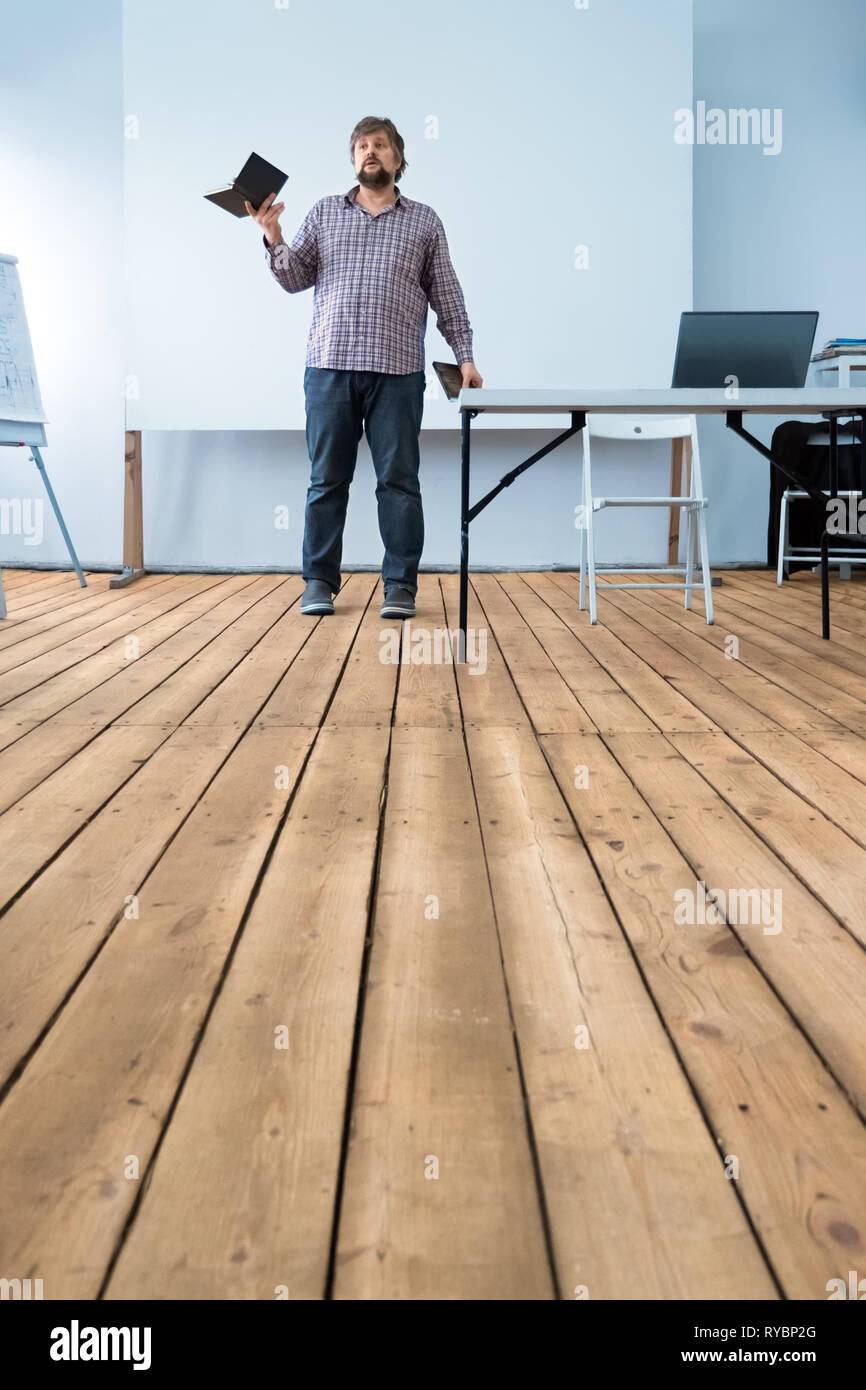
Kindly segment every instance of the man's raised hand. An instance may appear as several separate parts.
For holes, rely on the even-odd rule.
[[[249,201],[245,200],[245,207],[248,213],[262,229],[269,244],[274,245],[280,242],[282,238],[279,216],[285,208],[284,202],[274,203],[277,194],[272,193],[267,196],[257,211]]]

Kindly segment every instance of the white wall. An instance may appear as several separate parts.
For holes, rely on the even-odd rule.
[[[0,86],[0,251],[19,256],[19,270],[47,421],[44,461],[80,557],[84,563],[118,563],[121,545],[124,432],[123,369],[123,157],[121,12],[118,0],[87,0],[85,7],[47,0],[37,5],[6,6],[2,23],[3,58]],[[28,449],[0,448],[0,498],[42,503],[46,531],[41,545],[27,545],[21,535],[0,535],[0,563],[68,563],[66,550]]]
[[[406,140],[408,164],[399,189],[440,213],[475,331],[476,360],[490,384],[528,387],[619,384],[666,385],[680,311],[691,294],[691,158],[673,139],[672,109],[689,101],[691,86],[691,0],[667,0],[662,12],[640,0],[618,0],[583,10],[551,0],[528,7],[522,0],[475,0],[445,24],[425,0],[377,0],[361,13],[353,0],[331,0],[327,6],[252,5],[242,0],[125,0],[124,46],[127,119],[126,200],[130,331],[127,362],[138,393],[127,401],[130,429],[304,429],[303,368],[314,291],[288,296],[268,272],[260,229],[214,208],[201,194],[235,174],[253,148],[286,170],[284,233],[290,240],[317,199],[346,191],[356,180],[348,152],[349,134],[362,113],[391,114]],[[425,408],[425,428],[454,428],[455,412],[436,392]],[[451,355],[429,312],[429,358]],[[576,245],[588,246],[589,269],[575,269]],[[501,416],[484,424],[503,429]]]
[[[661,13],[638,0],[588,7],[478,0],[447,25],[422,1],[372,4],[362,15],[345,0],[325,8],[251,10],[239,0],[189,0],[180,12],[169,0],[127,0],[125,38],[127,110],[138,125],[128,146],[127,185],[131,325],[128,366],[137,395],[128,402],[128,424],[144,427],[146,550],[151,565],[299,566],[308,463],[303,436],[303,367],[313,292],[288,297],[268,274],[257,230],[212,208],[200,194],[233,174],[253,147],[288,170],[284,232],[290,238],[316,198],[354,183],[347,136],[362,113],[390,114],[404,135],[410,168],[399,186],[442,216],[475,333],[475,359],[488,385],[668,384],[679,313],[691,300],[691,153],[673,140],[673,111],[691,99],[691,0],[669,0]],[[576,442],[520,480],[472,529],[472,560],[480,565],[575,563]],[[442,399],[429,362],[452,356],[430,313],[427,340],[428,387],[422,436],[427,566],[457,563],[459,435],[456,407]],[[473,493],[478,496],[564,425],[562,419],[511,421],[493,416],[476,422]],[[379,564],[382,550],[376,523],[372,462],[363,440],[345,537],[344,564]],[[665,517],[630,517],[621,515],[609,534],[619,556],[635,560],[665,549]],[[640,454],[654,460],[654,486],[664,487],[668,466],[663,444]],[[276,530],[272,516],[277,505],[289,506],[291,530]],[[575,268],[577,245],[589,247],[589,269]],[[393,61],[382,60],[389,34]]]
[[[0,78],[0,180],[0,249],[18,255],[49,426],[45,456],[83,561],[94,566],[120,565],[123,432],[122,382],[129,365],[123,347],[121,174],[124,155],[120,0],[90,0],[86,8],[48,1],[6,15],[4,33],[16,58]],[[800,0],[731,1],[695,0],[695,98],[719,105],[783,108],[784,152],[770,159],[754,148],[695,148],[695,308],[819,306],[819,337],[863,333],[866,314],[859,233],[866,197],[858,172],[866,109],[862,76],[866,10],[860,0],[833,0],[818,7]],[[302,434],[264,431],[148,434],[145,438],[146,556],[154,566],[296,566],[299,560],[307,461]],[[576,449],[566,446],[517,482],[473,526],[472,559],[477,564],[550,564],[577,556],[572,520]],[[761,560],[765,554],[767,465],[714,421],[701,421],[702,453],[712,501],[710,531],[715,562]],[[457,428],[435,429],[431,410],[422,441],[428,540],[424,564],[456,563]],[[550,432],[489,430],[475,435],[475,496],[550,436]],[[547,168],[543,140],[535,141],[532,152],[543,173],[541,203],[578,184],[586,152],[611,137],[602,105],[589,129],[566,130],[574,157]],[[371,463],[363,442],[346,535],[346,563],[378,562]],[[601,559],[637,560],[662,551],[664,517],[651,537],[620,514]],[[36,549],[15,536],[0,536],[0,558],[6,563],[65,563],[63,543],[49,519],[44,545]],[[0,497],[41,497],[35,470],[20,451],[0,451]],[[325,186],[341,186],[341,137],[319,147],[305,125],[299,153],[329,163]],[[245,263],[276,316],[293,304],[267,277],[254,250]],[[409,70],[412,46],[442,25],[432,12],[423,27],[408,30],[393,65]],[[488,382],[494,349],[467,288],[481,368]],[[639,245],[650,214],[639,204],[622,226],[623,246]],[[509,84],[502,84],[495,109],[501,141],[512,131]],[[581,208],[573,240],[592,243],[596,209]],[[287,333],[305,339],[311,297],[297,296],[298,322]],[[294,523],[288,535],[272,528],[272,508],[286,502]],[[407,134],[410,160],[422,136],[397,106],[390,109]],[[480,275],[484,264],[470,268],[466,241],[454,255],[463,280]],[[521,223],[533,217],[535,206],[512,197],[508,212]],[[662,382],[670,365],[660,352],[645,370]],[[375,85],[351,112],[381,109]],[[418,95],[418,112],[436,110],[429,88]],[[577,22],[618,7],[591,4]],[[201,186],[234,170],[209,168]],[[609,353],[600,363],[616,380],[616,361]],[[664,446],[658,446],[657,477],[665,476]],[[202,62],[217,39],[202,34]],[[428,201],[443,206],[447,180]],[[608,304],[614,283],[608,274],[602,287]],[[430,348],[446,350],[431,326]],[[251,230],[226,218],[226,232]],[[670,92],[670,109],[690,102]],[[655,81],[655,67],[636,82]],[[156,209],[155,224],[172,212]]]
[[[862,230],[866,222],[866,188],[861,171],[866,138],[866,4],[861,0],[725,0],[695,0],[695,99],[720,108],[754,107],[782,110],[782,150],[777,156],[764,156],[760,148],[740,145],[695,146],[695,309],[820,309],[816,346],[835,336],[866,336],[866,292]],[[710,553],[714,561],[767,561],[769,464],[716,420],[701,420],[699,430],[705,486],[711,499],[709,518]],[[754,431],[769,444],[776,421],[768,418]]]
[[[103,2],[81,11],[52,1],[19,13],[12,41],[25,58],[16,90],[7,87],[5,187],[21,191],[5,207],[0,246],[18,255],[49,424],[47,457],[81,560],[92,567],[120,564],[123,380],[133,375],[141,386],[126,423],[158,401],[148,424],[206,423],[219,404],[236,408],[243,431],[231,431],[231,410],[213,431],[147,430],[144,436],[145,559],[160,567],[299,567],[308,463],[300,411],[303,356],[313,296],[286,296],[267,273],[257,233],[206,204],[200,192],[232,174],[252,146],[287,163],[296,225],[315,198],[355,181],[345,146],[354,120],[370,111],[393,116],[405,135],[411,168],[402,186],[442,214],[476,334],[476,360],[488,384],[666,382],[678,311],[690,298],[690,155],[671,139],[671,110],[687,101],[691,87],[691,0],[670,0],[661,16],[637,0],[588,7],[479,0],[449,26],[425,4],[377,0],[360,17],[355,7],[250,6],[237,0],[129,0],[124,10],[125,93],[120,103],[120,4]],[[520,480],[474,527],[472,556],[477,564],[549,564],[575,561],[576,444]],[[456,409],[440,399],[432,377],[422,443],[428,565],[457,563],[458,437]],[[550,436],[551,430],[520,431],[478,421],[474,484],[476,496]],[[346,536],[344,564],[378,564],[382,549],[375,521],[372,466],[363,441]],[[63,545],[51,524],[38,552],[15,537],[0,537],[0,554],[8,561],[64,563]],[[638,517],[617,527],[618,558],[643,558],[648,542]],[[118,281],[124,230],[120,222],[121,156],[125,161],[127,303]],[[427,357],[450,355],[431,318]],[[590,270],[574,269],[574,247],[589,246]],[[289,506],[289,533],[272,524],[276,505]],[[668,468],[661,445],[656,453],[659,486]],[[439,140],[424,138],[437,116]],[[4,463],[3,491],[15,495]],[[663,547],[663,517],[652,545]],[[48,206],[31,193],[45,186]]]

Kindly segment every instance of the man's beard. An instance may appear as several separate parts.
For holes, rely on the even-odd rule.
[[[384,169],[380,162],[373,166],[363,165],[357,175],[360,184],[367,188],[383,188],[387,186],[392,178],[391,174]]]

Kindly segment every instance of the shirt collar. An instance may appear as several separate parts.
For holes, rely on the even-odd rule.
[[[360,184],[356,184],[347,192],[344,198],[345,203],[353,206],[356,202],[358,193],[360,188]],[[395,186],[395,192],[396,196],[394,206],[397,207],[405,207],[405,202],[402,198],[399,188]]]

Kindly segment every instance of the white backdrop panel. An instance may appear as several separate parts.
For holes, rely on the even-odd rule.
[[[355,181],[347,150],[350,131],[362,115],[389,115],[404,136],[409,167],[399,187],[434,208],[443,220],[475,336],[474,356],[487,387],[668,386],[680,310],[691,307],[691,148],[674,143],[674,111],[692,105],[692,0],[592,0],[584,10],[569,1],[477,0],[450,11],[416,0],[251,3],[233,0],[125,0],[125,216],[128,274],[127,427],[170,429],[304,429],[303,370],[313,291],[288,296],[268,274],[259,229],[210,205],[201,194],[233,178],[253,148],[288,172],[283,232],[289,241],[318,197],[347,190]],[[430,362],[452,356],[428,315],[426,428],[454,427],[456,408],[441,398]],[[479,428],[561,426],[561,420],[487,418]],[[587,247],[588,266],[576,268],[576,247]]]

